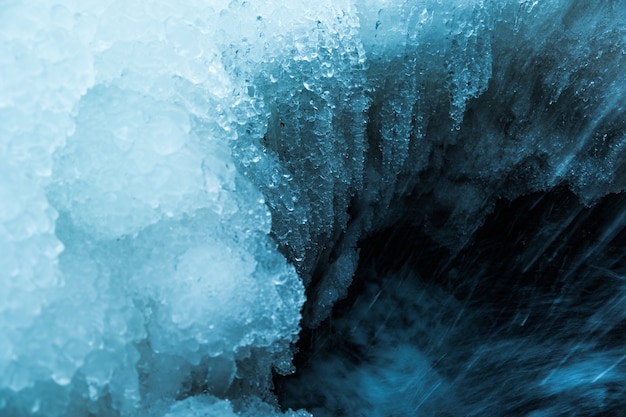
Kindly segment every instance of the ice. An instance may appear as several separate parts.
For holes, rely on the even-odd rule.
[[[3,91],[2,218],[2,276],[0,390],[2,415],[138,415],[153,401],[187,396],[196,374],[212,393],[224,396],[229,390],[268,395],[272,369],[289,373],[291,350],[299,325],[304,288],[295,272],[268,237],[272,220],[261,193],[238,173],[228,143],[237,138],[238,115],[251,106],[251,99],[242,100],[226,72],[210,36],[201,36],[203,27],[188,24],[189,16],[202,15],[193,5],[181,11],[155,4],[112,2],[108,5],[68,4],[3,4],[2,16],[15,30],[2,30]],[[235,387],[243,377],[250,388]]]
[[[252,0],[170,1],[12,0],[0,2],[0,390],[0,415],[72,416],[309,415],[306,410],[290,411],[275,398],[274,375],[291,373],[300,329],[318,327],[347,293],[362,259],[360,242],[376,231],[395,225],[420,228],[431,241],[458,255],[500,199],[513,199],[539,191],[567,188],[587,206],[626,188],[624,175],[625,9],[619,0],[588,4],[570,0],[502,1],[297,0],[280,2]],[[439,401],[449,387],[415,344],[398,341],[397,359],[382,347],[375,367],[348,373],[365,377],[363,391],[407,366],[424,370],[423,378],[396,382],[395,392],[417,391],[425,401]],[[619,363],[612,355],[555,370],[555,380],[573,376],[617,378]],[[530,267],[556,240],[552,235],[527,254]],[[616,214],[600,242],[618,235],[624,218]],[[386,390],[372,392],[372,407],[386,408]],[[551,230],[563,233],[578,211]],[[586,257],[597,255],[604,245],[589,246]]]
[[[234,417],[238,416],[253,417],[276,417],[280,416],[291,417],[311,417],[310,413],[303,411],[296,412],[290,411],[284,414],[276,412],[272,407],[264,403],[259,399],[254,397],[247,400],[240,408],[239,412],[235,412],[232,404],[227,400],[221,400],[209,397],[195,397],[180,402],[172,407],[163,417]]]

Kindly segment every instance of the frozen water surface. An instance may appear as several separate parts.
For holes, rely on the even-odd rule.
[[[622,415],[626,409],[626,292],[624,288],[626,235],[626,2],[619,0],[418,0],[222,1],[108,0],[104,1],[0,0],[0,416],[131,416],[144,417],[241,416],[499,416]]]

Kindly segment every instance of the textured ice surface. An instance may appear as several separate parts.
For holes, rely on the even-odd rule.
[[[565,185],[587,205],[624,189],[626,6],[622,1],[449,1],[338,0],[273,2],[267,1],[28,1],[0,1],[0,415],[79,416],[282,415],[272,392],[272,373],[289,373],[303,310],[304,326],[317,326],[344,295],[359,261],[358,241],[370,232],[407,216],[437,242],[458,251],[498,200]],[[424,361],[407,346],[399,366],[421,366]]]
[[[223,396],[231,389],[233,397],[269,394],[271,370],[290,371],[290,346],[298,331],[303,295],[302,282],[268,236],[272,219],[261,192],[238,172],[228,144],[238,138],[237,128],[254,112],[254,99],[224,71],[215,37],[206,31],[221,14],[200,3],[181,8],[159,3],[128,2],[60,4],[14,3],[2,5],[2,186],[2,262],[0,320],[0,409],[3,415],[134,415],[157,400],[183,398],[196,391]],[[227,406],[205,405],[214,415]]]

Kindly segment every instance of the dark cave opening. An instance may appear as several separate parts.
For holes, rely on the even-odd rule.
[[[403,400],[420,404],[422,414],[415,408],[376,404],[378,415],[400,415],[408,409],[419,415],[480,415],[485,412],[518,415],[545,412],[552,415],[607,415],[624,409],[626,392],[617,375],[625,371],[621,352],[626,345],[626,315],[623,311],[626,237],[626,217],[623,213],[626,194],[610,194],[588,208],[566,187],[558,187],[548,192],[534,193],[512,201],[500,200],[484,222],[461,249],[453,251],[431,240],[422,224],[416,224],[406,217],[393,226],[377,232],[360,242],[360,263],[347,297],[335,305],[331,316],[318,327],[302,329],[294,364],[298,372],[289,376],[274,376],[275,389],[282,407],[315,409],[315,415],[359,415],[359,402],[368,403],[368,393],[355,394],[362,397],[342,400],[340,396],[356,396],[349,389],[342,393],[325,393],[364,376],[358,368],[377,365],[381,351],[393,350],[406,343],[416,346],[447,387],[440,397],[427,390],[420,401],[410,397]],[[565,388],[546,388],[557,375]],[[600,371],[603,366],[610,368],[611,379]],[[597,380],[584,372],[595,372],[598,367]],[[319,361],[334,364],[330,367],[321,366]],[[563,384],[563,378],[577,380]]]

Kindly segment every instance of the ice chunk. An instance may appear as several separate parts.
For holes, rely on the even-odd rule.
[[[204,197],[203,188],[202,161],[197,150],[191,145],[187,145],[190,127],[189,114],[176,106],[131,92],[124,92],[115,87],[107,88],[95,87],[81,99],[76,120],[77,128],[65,147],[56,157],[55,186],[51,188],[50,196],[57,208],[68,212],[76,224],[92,230],[106,239],[136,232],[164,216],[187,213],[198,207]]]
[[[3,5],[2,72],[0,114],[8,135],[2,134],[0,236],[2,274],[0,278],[0,410],[11,415],[134,414],[151,399],[186,396],[195,375],[214,393],[223,395],[242,378],[241,366],[261,371],[248,382],[266,396],[273,367],[288,373],[303,300],[303,287],[297,275],[267,236],[272,220],[261,193],[237,172],[228,143],[237,137],[235,112],[250,105],[236,96],[236,89],[219,60],[219,53],[201,24],[189,25],[186,18],[199,15],[196,3],[178,12],[164,7],[145,8],[140,2],[100,4],[65,4],[52,7],[45,4]],[[219,18],[219,12],[205,10],[207,20]]]
[[[159,416],[168,417],[237,417],[235,416],[249,417],[311,417],[310,413],[303,411],[295,412],[290,410],[285,413],[278,412],[272,407],[255,397],[251,397],[240,404],[238,402],[235,406],[229,401],[203,396],[201,397],[194,397],[180,402],[171,407],[166,414],[154,414]],[[233,411],[237,408],[238,412]]]

